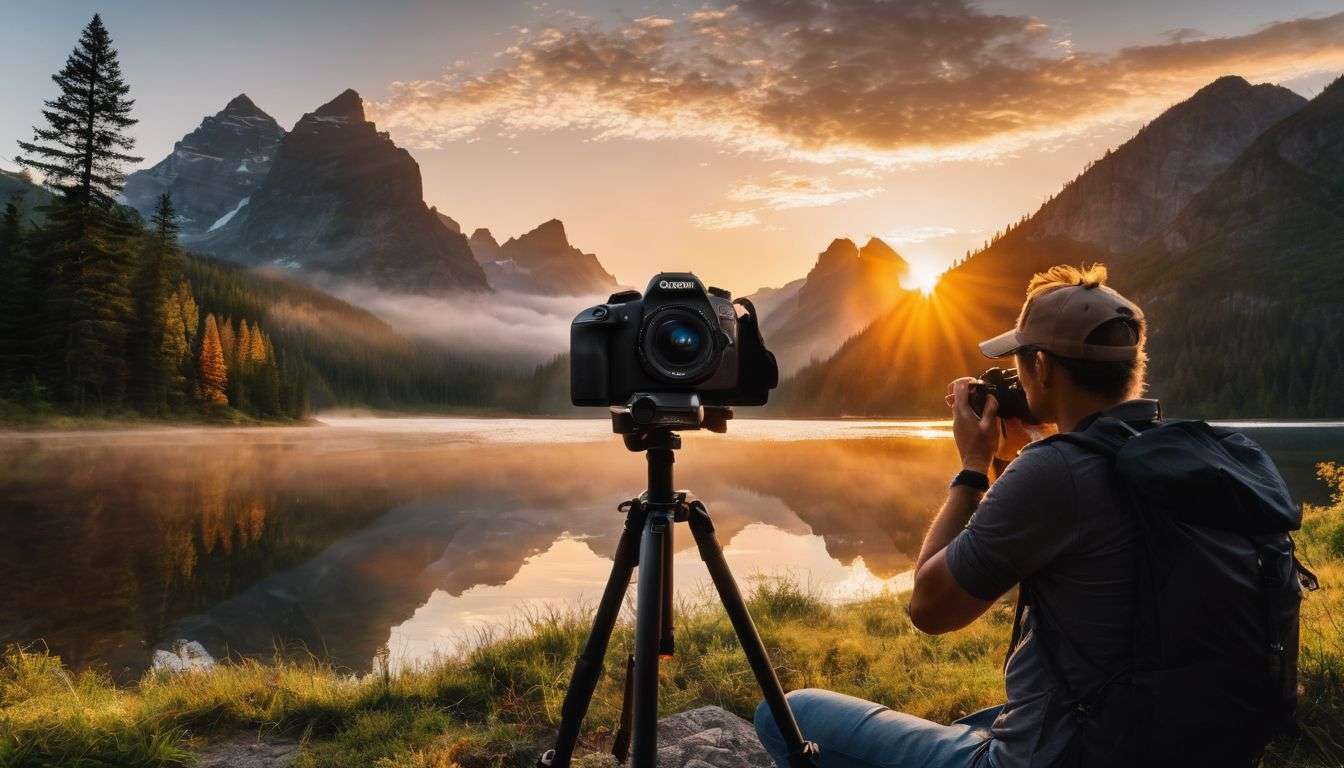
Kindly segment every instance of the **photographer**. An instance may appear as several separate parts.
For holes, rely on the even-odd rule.
[[[944,726],[839,693],[808,689],[788,695],[804,736],[821,746],[820,766],[1017,767],[1127,765],[1249,766],[1295,702],[1297,576],[1289,537],[1295,512],[1270,461],[1244,437],[1197,422],[1162,422],[1158,401],[1137,398],[1145,385],[1144,319],[1138,307],[1105,285],[1106,270],[1058,266],[1032,278],[1016,328],[979,345],[988,358],[1015,357],[1025,412],[1060,434],[1029,444],[1022,422],[997,418],[1006,407],[973,378],[956,379],[947,393],[961,467],[920,548],[909,609],[914,626],[932,635],[954,631],[971,623],[1014,586],[1022,587],[1005,674],[1006,702]],[[1229,460],[1210,476],[1227,488],[1240,470],[1271,499],[1265,506],[1288,522],[1268,537],[1287,558],[1279,593],[1257,592],[1255,584],[1268,584],[1270,554],[1247,543],[1254,537],[1173,523],[1154,534],[1156,515],[1133,508],[1133,487],[1119,477],[1116,450],[1096,447],[1143,434],[1145,448],[1174,431],[1168,424],[1208,437],[1210,457],[1225,441],[1259,464],[1246,469]],[[1177,449],[1149,463],[1157,474],[1174,463],[1186,473],[1163,488],[1166,497],[1201,498],[1189,516],[1212,516],[1253,496],[1221,497],[1186,481],[1203,470],[1205,443],[1179,436],[1163,446]],[[1153,540],[1170,548],[1208,540],[1214,545],[1172,555],[1178,563],[1161,568],[1180,588],[1163,592],[1142,581]],[[769,712],[759,709],[756,728],[778,765],[787,765]],[[1144,631],[1183,656],[1175,661],[1147,649]],[[1175,615],[1157,631],[1146,622],[1164,610]],[[991,488],[989,475],[997,460],[1010,462]],[[1266,624],[1266,607],[1283,609]],[[982,394],[980,415],[973,403],[978,389]],[[1221,547],[1224,561],[1205,555]]]

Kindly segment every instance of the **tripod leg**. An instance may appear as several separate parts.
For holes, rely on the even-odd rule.
[[[613,565],[594,619],[592,628],[574,668],[561,710],[561,717],[554,748],[545,753],[537,763],[544,768],[568,768],[577,742],[582,722],[586,714],[603,667],[604,657],[639,555],[639,548],[645,516],[639,504],[635,504],[629,513],[613,559]]]
[[[661,657],[670,658],[674,653],[674,633],[673,610],[674,537],[675,525],[669,525],[663,538],[663,548],[661,596],[662,600],[661,606],[659,652]]]
[[[730,570],[714,532],[713,524],[703,504],[696,502],[691,507],[688,520],[699,550],[768,706],[788,749],[790,768],[812,768],[816,763],[817,746],[809,742],[805,742],[776,675],[735,580]]]
[[[634,677],[632,768],[655,768],[657,757],[657,719],[660,628],[663,605],[664,542],[672,525],[671,513],[657,512],[650,516],[643,531],[640,553],[637,592]]]

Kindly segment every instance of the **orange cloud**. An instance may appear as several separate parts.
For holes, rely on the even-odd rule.
[[[452,72],[439,79],[393,83],[389,99],[372,107],[377,120],[405,141],[427,147],[464,139],[492,125],[506,132],[580,128],[599,138],[695,138],[736,149],[818,161],[854,160],[877,165],[952,158],[993,156],[1109,120],[1153,112],[1222,74],[1240,74],[1252,80],[1269,80],[1344,68],[1344,14],[1275,23],[1245,35],[1198,39],[1188,30],[1173,31],[1154,44],[1103,54],[1080,52],[1032,17],[988,13],[962,0],[845,0],[742,0],[730,6],[710,6],[678,18],[644,17],[615,30],[592,25],[533,31],[502,54],[503,65],[475,77]]]

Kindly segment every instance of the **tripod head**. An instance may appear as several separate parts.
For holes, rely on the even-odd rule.
[[[613,432],[623,435],[626,446],[630,451],[637,452],[657,448],[675,449],[680,447],[680,438],[674,432],[703,429],[717,433],[726,433],[727,423],[733,416],[732,408],[727,406],[704,406],[696,393],[678,393],[634,393],[624,406],[614,406],[610,408]]]

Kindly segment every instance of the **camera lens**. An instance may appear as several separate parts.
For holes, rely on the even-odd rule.
[[[701,312],[687,306],[666,306],[658,309],[646,317],[640,332],[639,351],[646,368],[657,378],[676,383],[695,383],[709,377],[717,366],[718,360],[712,326]]]
[[[695,329],[680,321],[672,320],[662,324],[656,334],[654,343],[659,352],[669,361],[681,365],[692,363],[698,355],[703,341],[701,334]]]

